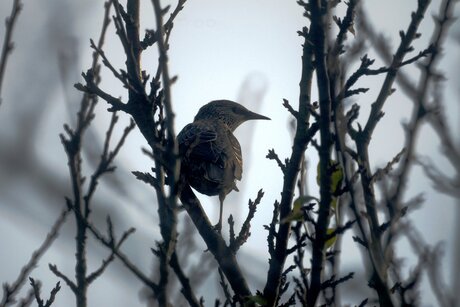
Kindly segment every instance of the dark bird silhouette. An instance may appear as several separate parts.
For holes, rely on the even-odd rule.
[[[240,145],[233,132],[239,125],[248,120],[262,119],[269,120],[269,118],[248,110],[243,106],[235,102],[227,100],[212,101],[200,108],[192,123],[186,125],[178,135],[179,152],[181,156],[181,176],[195,189],[199,192],[211,196],[219,195],[220,207],[219,221],[215,228],[220,231],[222,223],[223,202],[227,194],[234,190],[238,191],[235,180],[241,180],[243,168],[242,154]]]

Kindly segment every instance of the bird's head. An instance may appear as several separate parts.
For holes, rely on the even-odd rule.
[[[249,110],[243,106],[238,103],[232,101],[226,100],[216,100],[210,102],[202,107],[200,109],[198,113],[195,117],[195,121],[198,120],[219,120],[223,122],[233,131],[242,123],[248,120],[254,120],[259,119],[270,120],[270,118],[256,113]]]

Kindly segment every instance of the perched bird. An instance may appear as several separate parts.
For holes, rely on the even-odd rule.
[[[186,125],[178,135],[179,152],[181,157],[181,176],[195,189],[199,192],[211,196],[219,195],[220,207],[219,221],[215,228],[220,231],[222,223],[223,202],[227,194],[234,190],[238,191],[235,180],[241,180],[243,168],[242,154],[240,145],[233,132],[239,125],[248,120],[263,119],[267,120],[271,118],[250,111],[243,106],[235,102],[227,100],[212,101],[200,108],[192,123]]]

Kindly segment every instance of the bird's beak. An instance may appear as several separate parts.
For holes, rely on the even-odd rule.
[[[250,120],[271,120],[270,118],[259,114],[251,111],[249,111],[247,115],[247,118]]]

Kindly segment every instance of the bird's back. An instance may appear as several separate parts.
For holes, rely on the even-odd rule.
[[[238,190],[235,181],[242,179],[242,162],[241,149],[237,139],[226,125],[218,121],[206,120],[197,120],[186,126],[178,135],[179,150],[181,157],[181,172],[191,186],[201,193],[212,196],[217,194],[222,200],[232,190]]]

